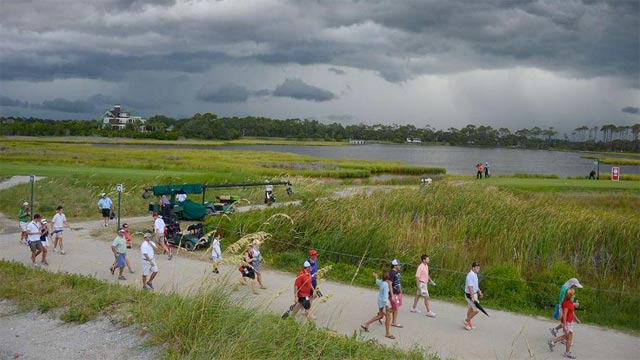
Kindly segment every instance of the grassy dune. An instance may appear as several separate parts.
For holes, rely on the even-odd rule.
[[[44,313],[56,308],[62,308],[61,321],[83,323],[104,314],[114,321],[126,325],[136,324],[150,335],[149,345],[164,346],[164,357],[170,359],[239,359],[243,358],[266,359],[437,359],[418,350],[404,351],[384,346],[372,341],[365,342],[315,327],[311,324],[292,321],[283,321],[276,315],[248,309],[237,303],[232,303],[227,294],[220,290],[203,290],[191,297],[183,297],[175,294],[165,295],[114,285],[85,276],[49,273],[38,269],[27,268],[19,264],[0,261],[0,297],[12,300],[22,311],[37,310]]]

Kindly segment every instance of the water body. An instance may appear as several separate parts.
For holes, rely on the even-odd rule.
[[[364,145],[334,146],[250,145],[214,146],[205,148],[223,151],[228,150],[263,151],[291,153],[331,159],[350,159],[399,161],[408,165],[439,167],[445,168],[449,174],[468,175],[475,175],[475,164],[488,162],[492,174],[513,174],[517,173],[538,174],[553,174],[563,177],[587,176],[594,167],[593,160],[580,158],[585,153],[505,148],[486,148],[466,147],[372,144]],[[158,148],[177,148],[204,149],[200,146],[162,145],[121,145],[102,144],[98,146],[106,146]],[[640,174],[640,166],[620,166],[620,174]],[[609,174],[613,165],[600,164],[600,174]]]

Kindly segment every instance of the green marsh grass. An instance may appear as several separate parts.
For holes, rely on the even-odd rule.
[[[520,193],[475,182],[448,185],[443,183],[419,190],[408,189],[359,195],[343,199],[310,201],[298,207],[235,215],[219,224],[232,237],[262,229],[273,234],[273,240],[264,244],[262,250],[268,251],[278,267],[288,268],[287,262],[297,263],[311,247],[323,250],[322,265],[333,264],[333,269],[327,276],[350,282],[362,256],[366,251],[365,270],[389,266],[390,259],[398,258],[408,264],[405,270],[409,273],[414,270],[422,253],[430,254],[433,276],[439,280],[433,296],[460,300],[464,277],[472,261],[481,261],[488,292],[487,305],[516,311],[547,315],[560,285],[570,277],[577,276],[586,287],[578,292],[582,302],[589,310],[589,322],[635,330],[640,329],[640,269],[637,262],[640,249],[640,217],[634,215],[640,204],[639,195],[626,192],[608,194],[606,199],[618,203],[620,207],[585,205],[605,200],[603,193],[593,196],[583,193],[576,197],[568,193],[558,198],[556,193]],[[265,222],[275,211],[287,213],[294,222]],[[407,276],[406,287],[413,287],[411,276]],[[611,308],[626,309],[612,314]]]
[[[322,329],[318,329],[312,324],[280,320],[279,316],[241,306],[243,301],[233,301],[225,290],[218,288],[209,289],[203,288],[194,295],[188,297],[171,294],[150,293],[128,287],[113,285],[90,277],[68,274],[56,274],[26,267],[16,263],[0,261],[0,297],[13,301],[21,311],[36,310],[46,312],[59,308],[63,309],[60,319],[66,322],[84,323],[103,315],[124,325],[138,325],[141,330],[141,335],[148,334],[147,345],[163,347],[163,357],[169,359],[200,359],[204,358],[237,359],[243,358],[296,359],[308,358],[329,359],[438,359],[419,350],[405,351],[384,346],[374,341],[359,341],[356,335],[346,336]]]

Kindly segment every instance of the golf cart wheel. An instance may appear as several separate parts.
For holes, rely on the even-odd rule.
[[[195,245],[194,243],[190,241],[186,241],[184,244],[184,248],[188,251],[193,251],[195,249]]]

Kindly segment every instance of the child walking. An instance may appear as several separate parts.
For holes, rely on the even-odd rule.
[[[564,300],[561,305],[562,313],[561,323],[564,331],[564,334],[548,341],[549,351],[553,351],[556,343],[566,339],[566,350],[563,356],[570,359],[576,359],[576,356],[571,353],[571,348],[573,336],[573,322],[574,318],[577,323],[582,323],[575,314],[575,309],[573,299],[575,291],[572,287],[566,291]]]
[[[213,264],[213,268],[212,273],[214,273],[218,274],[219,272],[218,268],[218,264],[222,259],[222,255],[221,251],[220,242],[221,238],[220,233],[216,233],[212,244],[212,248],[211,259]]]
[[[368,321],[360,326],[367,333],[369,325],[385,317],[385,337],[392,339],[396,339],[390,332],[391,313],[390,292],[390,281],[389,272],[385,271],[383,273],[383,280],[379,280],[377,273],[373,272],[373,276],[376,282],[379,287],[379,291],[377,303],[378,307],[378,313]]]

